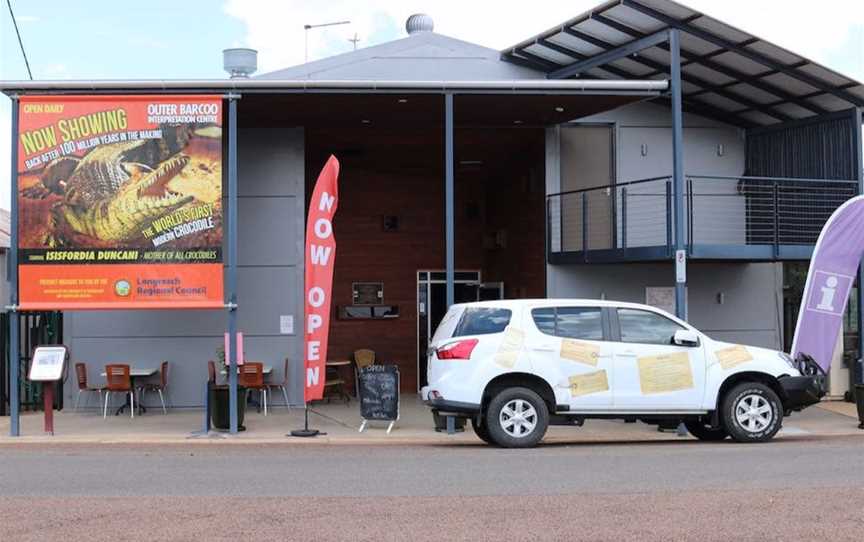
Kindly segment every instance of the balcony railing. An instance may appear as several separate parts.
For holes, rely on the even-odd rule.
[[[858,181],[842,180],[704,176],[685,176],[684,205],[684,237],[687,250],[692,258],[769,260],[808,258],[824,223],[838,206],[858,193]],[[547,199],[547,246],[550,262],[579,261],[633,261],[666,259],[672,255],[674,244],[673,190],[671,177],[659,177],[550,195]]]

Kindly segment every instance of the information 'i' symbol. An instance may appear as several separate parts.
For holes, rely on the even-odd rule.
[[[834,311],[833,302],[838,284],[838,280],[836,276],[830,275],[825,282],[825,286],[821,287],[822,296],[820,302],[817,306],[817,309],[829,311]]]

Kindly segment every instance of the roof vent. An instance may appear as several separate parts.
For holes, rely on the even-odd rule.
[[[434,24],[433,19],[428,14],[413,14],[406,20],[406,30],[409,35],[422,32],[432,32],[434,28]]]
[[[257,50],[248,48],[232,48],[223,50],[223,67],[225,71],[229,73],[231,79],[242,78],[247,78],[257,70]]]

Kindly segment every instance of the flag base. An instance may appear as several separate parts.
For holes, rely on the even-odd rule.
[[[314,437],[321,434],[319,430],[315,429],[298,429],[290,431],[290,436],[295,437]]]
[[[292,430],[287,436],[307,438],[325,434],[316,429],[309,429],[309,413],[308,404],[304,404],[304,428],[302,429]]]

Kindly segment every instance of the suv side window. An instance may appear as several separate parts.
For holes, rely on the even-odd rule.
[[[457,326],[453,333],[452,337],[457,337],[471,335],[476,335],[493,334],[503,332],[510,321],[511,317],[511,310],[502,308],[474,307],[470,307],[465,309]]]
[[[544,334],[567,338],[587,340],[604,340],[603,330],[602,309],[594,307],[548,307],[532,309],[532,317],[537,328]]]
[[[685,328],[664,316],[644,310],[618,308],[617,312],[620,329],[621,342],[664,345],[671,345],[675,332]]]

